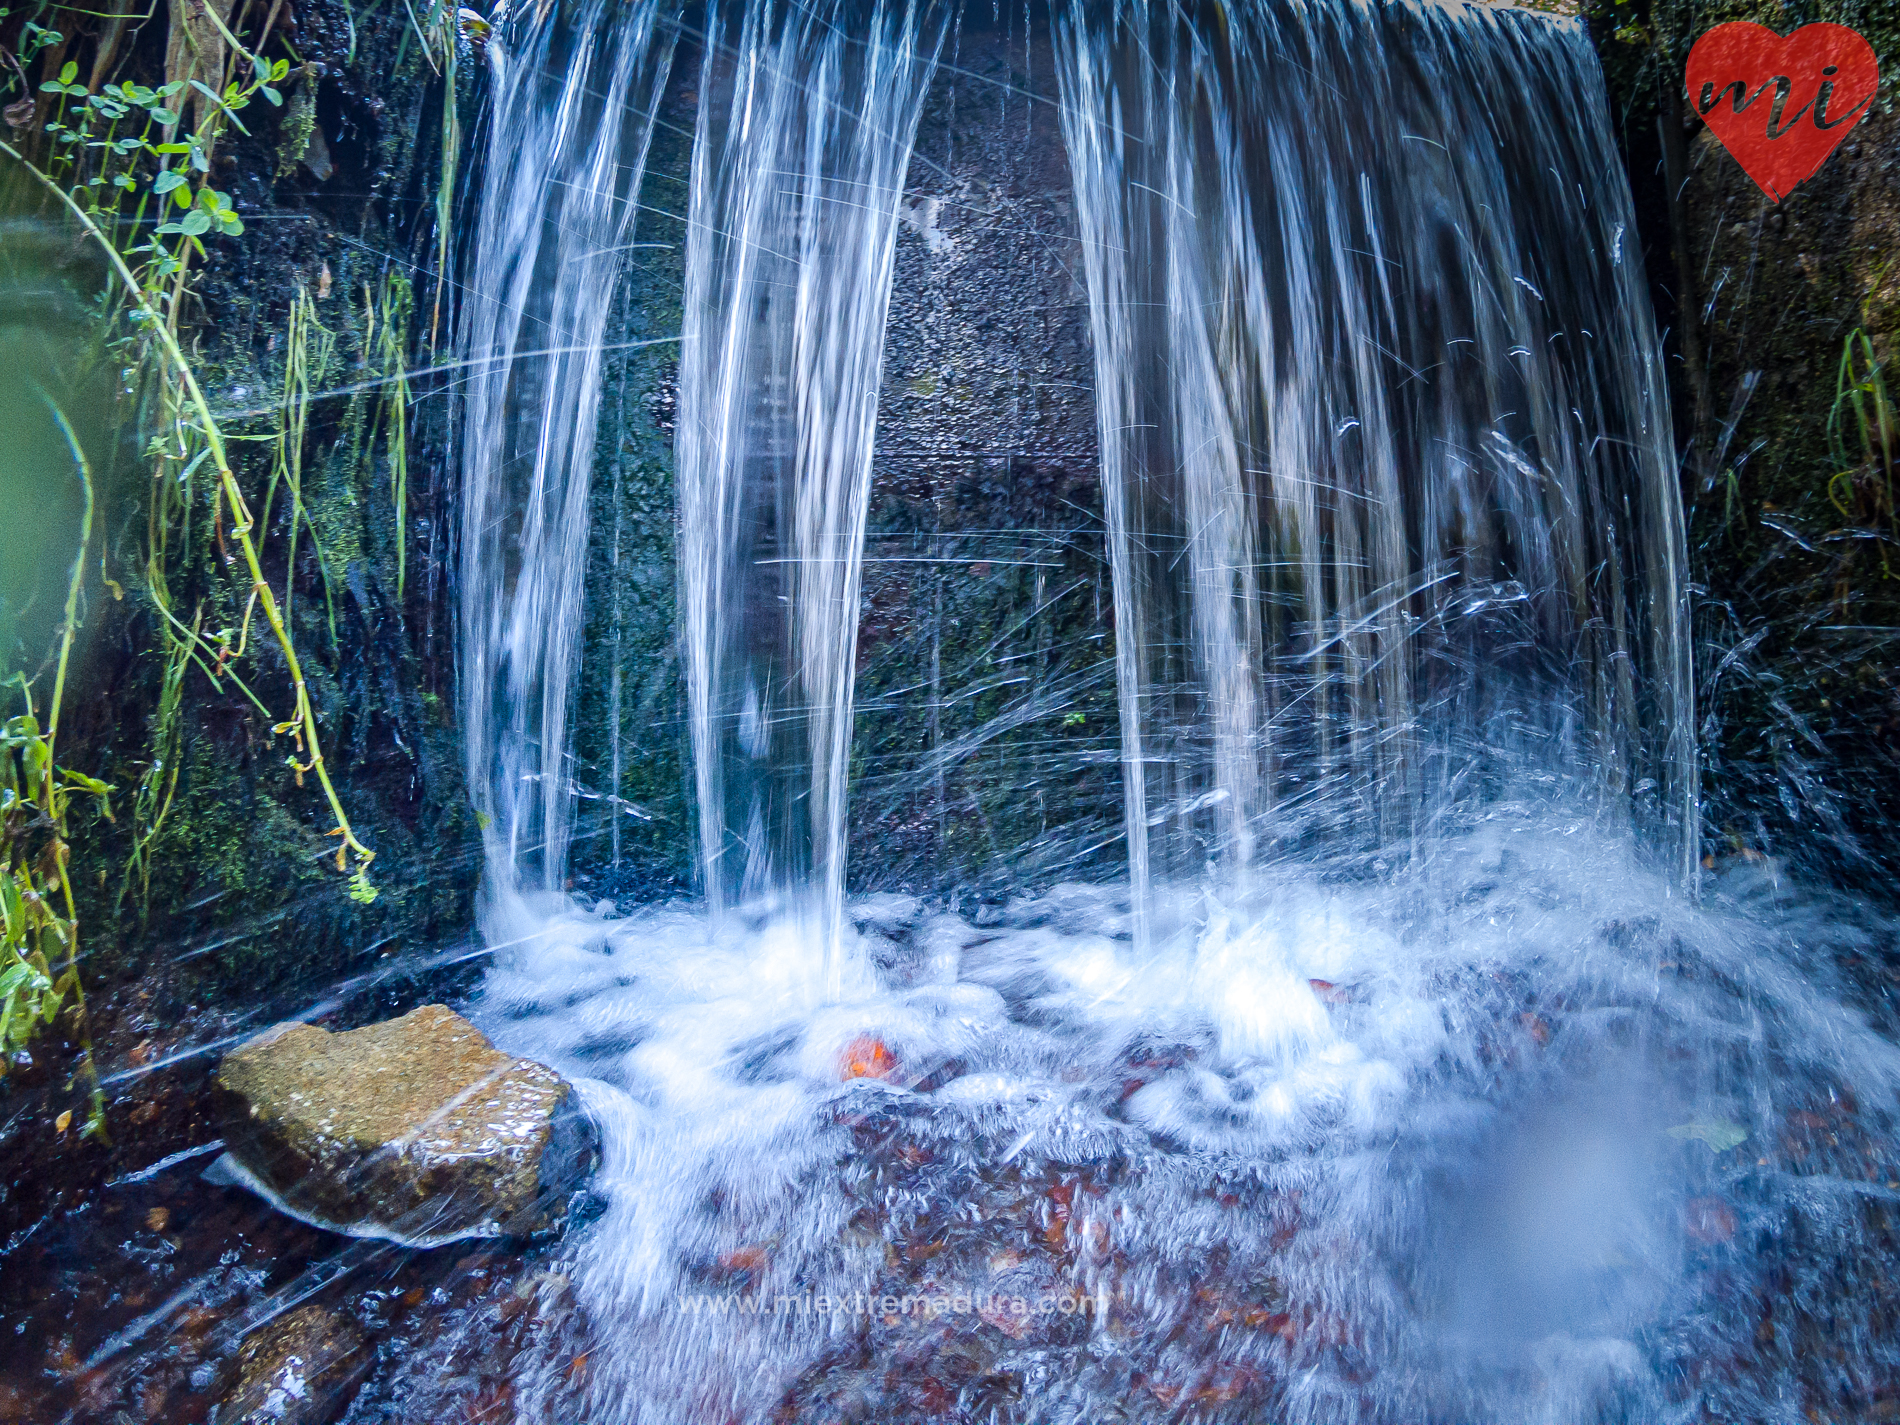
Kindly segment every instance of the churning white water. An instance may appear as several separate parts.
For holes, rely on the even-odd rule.
[[[473,350],[506,358],[470,395],[464,674],[477,802],[494,818],[485,926],[496,960],[472,1013],[498,1043],[572,1077],[603,1131],[596,1217],[570,1231],[561,1268],[586,1316],[586,1365],[551,1354],[514,1397],[523,1419],[562,1418],[577,1394],[592,1425],[784,1420],[1525,1422],[1797,1420],[1817,1401],[1879,1399],[1895,1367],[1872,1313],[1900,1182],[1890,1151],[1900,1056],[1845,1003],[1834,965],[1889,933],[1844,902],[1801,896],[1743,862],[1700,895],[1681,539],[1658,357],[1594,59],[1579,28],[1519,15],[1349,1],[1056,7],[1065,127],[1094,340],[1128,804],[1126,882],[1030,888],[1004,903],[845,896],[845,827],[861,548],[898,204],[949,11],[930,4],[713,5],[701,43],[680,389],[681,588],[705,904],[584,905],[559,892],[586,496],[606,301],[673,35],[654,7],[545,7],[507,37],[478,268],[504,315],[471,322]]]
[[[1581,819],[1504,806],[1479,830],[1396,875],[1336,880],[1303,868],[1267,872],[1274,914],[1210,918],[1197,935],[1143,955],[1134,948],[1126,889],[1064,886],[968,917],[893,896],[855,904],[860,970],[835,1001],[814,1003],[794,925],[732,916],[717,933],[693,906],[651,907],[620,915],[552,905],[535,945],[508,951],[488,979],[478,1017],[500,1046],[548,1061],[577,1081],[605,1130],[604,1213],[569,1245],[575,1289],[596,1334],[589,1420],[642,1421],[792,1419],[1097,1421],[1176,1418],[1564,1422],[1782,1418],[1816,1371],[1871,1391],[1888,1367],[1872,1331],[1848,1314],[1871,1283],[1900,1168],[1889,1155],[1900,1054],[1832,998],[1826,956],[1861,935],[1815,905],[1779,900],[1766,871],[1741,870],[1700,910]]]

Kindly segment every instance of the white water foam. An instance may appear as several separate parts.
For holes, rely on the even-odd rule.
[[[1282,869],[1246,908],[1185,895],[1171,913],[1197,929],[1143,957],[1134,950],[1126,888],[1066,886],[967,918],[896,896],[861,900],[847,992],[822,1004],[796,931],[767,912],[713,930],[696,909],[520,904],[540,933],[500,958],[473,1013],[497,1043],[574,1076],[604,1132],[603,1215],[568,1246],[577,1297],[601,1331],[592,1404],[603,1422],[768,1417],[784,1391],[816,1389],[813,1365],[875,1324],[850,1315],[708,1313],[707,1295],[842,1299],[877,1288],[914,1235],[949,1232],[994,1245],[959,1257],[979,1294],[990,1276],[1112,1302],[1108,1315],[1066,1344],[1002,1337],[995,1368],[1021,1377],[1015,1420],[1090,1420],[1146,1374],[1204,1381],[1214,1367],[1273,1382],[1287,1419],[1521,1421],[1692,1419],[1705,1406],[1765,1419],[1802,1388],[1793,1338],[1759,1334],[1759,1303],[1772,1297],[1818,1311],[1873,1271],[1873,1216],[1899,1197],[1875,1133],[1890,1129],[1900,1054],[1826,992],[1816,944],[1860,933],[1786,906],[1695,908],[1589,823],[1505,810],[1423,867],[1353,879]],[[1016,1261],[1020,1225],[993,1211],[999,1182],[1046,1183],[1081,1174],[1065,1249]],[[1204,1292],[1271,1279],[1291,1324],[1224,1329],[1189,1347],[1179,1334]],[[843,1060],[875,1060],[874,1039],[896,1059],[892,1081],[839,1079]],[[1877,1374],[1883,1346],[1859,1331],[1853,1369]],[[1789,1137],[1830,1114],[1828,1132],[1796,1152]],[[1733,883],[1759,900],[1762,873],[1746,870]],[[1033,1215],[1042,1189],[1007,1189]],[[1787,1247],[1829,1242],[1821,1261]]]

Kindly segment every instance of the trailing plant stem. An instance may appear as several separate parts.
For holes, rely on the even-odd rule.
[[[272,730],[289,733],[308,753],[308,761],[294,765],[300,782],[304,771],[315,772],[337,824],[332,834],[343,838],[336,857],[339,871],[348,870],[348,856],[357,858],[353,892],[363,899],[374,897],[365,872],[376,854],[357,840],[325,766],[304,674],[295,647],[263,571],[251,533],[252,519],[227,459],[221,430],[168,321],[155,309],[119,251],[72,196],[6,142],[0,140],[0,150],[23,166],[40,184],[59,199],[106,254],[142,320],[141,325],[155,336],[165,357],[177,375],[198,418],[198,428],[205,441],[234,520],[232,533],[239,541],[255,595],[285,659],[293,690],[294,705],[291,717]]]

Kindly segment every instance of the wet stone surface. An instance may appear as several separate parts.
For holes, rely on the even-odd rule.
[[[216,1425],[313,1425],[332,1416],[331,1405],[342,1397],[366,1363],[363,1335],[354,1323],[322,1306],[303,1306],[250,1334],[239,1353],[235,1386],[215,1410]]]
[[[505,1398],[523,1342],[537,1340],[536,1354],[560,1351],[553,1338],[572,1325],[564,1277],[549,1271],[548,1250],[458,1246],[416,1251],[377,1241],[356,1241],[295,1222],[247,1191],[203,1181],[201,1158],[143,1180],[103,1188],[86,1207],[50,1223],[8,1258],[0,1280],[0,1422],[128,1422],[190,1425],[258,1420],[326,1422],[507,1420],[494,1404]],[[300,1400],[287,1387],[293,1380],[306,1391]]]
[[[217,1074],[226,1145],[239,1165],[298,1214],[362,1235],[391,1235],[422,1244],[469,1236],[529,1235],[558,1223],[569,1195],[594,1162],[593,1134],[564,1079],[544,1066],[497,1052],[477,1028],[442,1005],[426,1005],[394,1020],[338,1034],[303,1024],[279,1025],[227,1055]]]

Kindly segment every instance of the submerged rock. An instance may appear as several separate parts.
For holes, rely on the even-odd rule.
[[[224,1126],[227,1171],[297,1217],[344,1232],[426,1245],[467,1237],[528,1236],[550,1229],[564,1217],[570,1195],[595,1165],[595,1135],[567,1081],[543,1065],[499,1053],[470,1022],[441,1005],[427,1005],[394,1020],[339,1034],[304,1024],[278,1025],[227,1055],[217,1073],[217,1089]]]
[[[252,1333],[240,1348],[236,1383],[212,1414],[213,1425],[323,1425],[337,1416],[350,1388],[370,1365],[362,1333],[351,1321],[319,1305],[309,1305],[287,1314]]]

